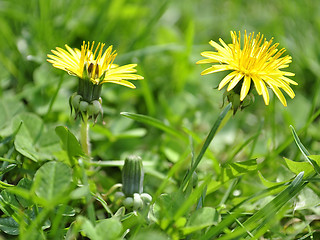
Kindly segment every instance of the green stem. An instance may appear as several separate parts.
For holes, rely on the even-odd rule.
[[[89,219],[94,226],[96,221],[95,207],[94,209],[93,199],[90,192],[86,195],[87,210],[87,214]],[[81,169],[82,175],[82,182],[85,187],[86,185],[88,189],[90,189],[88,177],[86,173],[85,167],[84,160],[82,157],[80,160],[79,158],[79,164]]]
[[[214,137],[216,133],[220,128],[220,127],[224,125],[224,122],[222,125],[222,122],[227,114],[231,108],[232,104],[230,102],[220,114],[218,118],[214,124],[205,141],[200,152],[190,170],[186,175],[186,176],[183,181],[180,188],[181,190],[185,189],[185,188],[193,173],[196,169],[202,159],[202,158],[210,144]]]
[[[84,152],[87,156],[90,156],[91,151],[90,147],[89,132],[88,116],[87,114],[83,114],[83,121],[81,121],[80,137],[80,141],[82,148]]]

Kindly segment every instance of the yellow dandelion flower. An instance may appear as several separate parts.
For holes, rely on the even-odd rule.
[[[97,47],[94,50],[94,41],[92,44],[83,42],[80,50],[76,48],[73,49],[66,45],[65,44],[66,50],[58,47],[51,52],[55,55],[49,54],[47,55],[49,59],[47,61],[51,63],[56,68],[66,71],[71,75],[77,76],[81,79],[89,79],[93,84],[114,83],[131,88],[135,88],[135,85],[126,80],[139,80],[144,78],[136,74],[136,68],[137,64],[131,64],[120,66],[113,64],[114,60],[117,55],[110,45],[103,54],[104,43],[98,43]]]
[[[138,72],[135,68],[138,64],[130,64],[122,66],[119,66],[113,63],[117,54],[112,50],[112,46],[109,46],[103,53],[104,43],[98,43],[94,49],[94,41],[92,44],[83,42],[80,50],[76,48],[73,49],[67,45],[65,45],[66,50],[58,47],[54,50],[50,51],[54,54],[48,54],[48,62],[52,63],[53,67],[64,70],[70,74],[78,77],[78,91],[72,95],[69,100],[71,111],[75,110],[76,118],[80,115],[82,119],[91,118],[96,122],[98,115],[103,114],[101,94],[102,83],[114,83],[131,88],[135,88],[135,85],[127,80],[139,80],[144,78],[141,76],[134,73]]]
[[[269,103],[269,94],[267,88],[268,87],[274,92],[284,106],[287,106],[287,102],[280,89],[287,93],[293,99],[295,95],[289,84],[297,85],[296,82],[288,78],[288,76],[294,76],[294,73],[283,71],[281,69],[288,67],[292,60],[291,56],[287,55],[281,58],[286,49],[277,50],[278,42],[272,45],[273,39],[272,37],[268,42],[259,32],[255,37],[254,33],[244,34],[243,43],[241,41],[241,33],[237,36],[236,32],[231,31],[232,43],[227,45],[220,37],[220,44],[211,40],[209,43],[217,50],[215,52],[209,51],[202,52],[201,55],[206,58],[197,62],[197,64],[212,63],[216,63],[205,70],[200,74],[203,75],[223,71],[231,71],[219,84],[218,89],[220,90],[229,83],[227,91],[233,90],[242,79],[243,81],[240,93],[240,101],[243,101],[251,88],[251,82],[253,81],[256,90],[258,94],[263,96],[264,101],[267,106]]]

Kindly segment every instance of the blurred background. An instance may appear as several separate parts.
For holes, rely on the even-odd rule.
[[[138,88],[134,90],[113,84],[104,84],[103,89],[104,126],[101,119],[91,130],[93,154],[95,160],[112,160],[123,159],[129,154],[140,154],[144,160],[152,163],[146,177],[160,179],[177,160],[188,156],[192,147],[197,151],[223,107],[223,92],[215,89],[226,73],[222,73],[200,76],[201,71],[210,65],[196,65],[202,51],[215,50],[207,43],[211,40],[217,41],[221,37],[227,43],[231,42],[230,31],[261,32],[268,39],[272,38],[287,50],[285,54],[292,55],[293,61],[287,70],[297,74],[292,79],[300,84],[293,87],[296,97],[292,100],[286,95],[289,107],[284,107],[273,96],[269,106],[265,106],[262,97],[256,95],[255,102],[249,107],[233,116],[215,138],[205,159],[200,166],[201,174],[216,171],[226,162],[246,160],[256,158],[261,164],[261,172],[271,180],[288,179],[292,174],[284,166],[283,156],[298,161],[302,159],[293,141],[289,125],[293,125],[311,154],[320,153],[320,139],[318,114],[319,101],[320,47],[319,43],[320,25],[320,4],[312,0],[299,1],[285,0],[254,1],[210,0],[161,1],[139,0],[134,1],[118,0],[0,0],[0,111],[0,135],[5,136],[7,127],[15,115],[22,111],[32,112],[41,117],[48,128],[59,125],[67,125],[77,133],[78,122],[71,117],[68,102],[69,96],[77,89],[77,79],[60,70],[54,69],[46,60],[46,55],[57,46],[62,47],[66,44],[79,49],[83,41],[103,42],[114,47],[118,53],[115,64],[138,63],[138,73],[144,76],[144,80],[135,83]],[[122,117],[119,112],[131,112],[147,115],[160,120],[178,131],[186,131],[193,141],[184,141],[150,126]],[[155,180],[148,187],[152,190],[159,182]],[[112,173],[106,168],[107,175],[112,179]]]

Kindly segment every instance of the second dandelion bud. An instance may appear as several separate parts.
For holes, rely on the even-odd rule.
[[[70,74],[78,77],[78,91],[71,96],[69,101],[71,109],[75,111],[76,117],[86,115],[86,117],[96,120],[99,114],[102,114],[102,109],[101,105],[102,101],[100,97],[102,85],[104,83],[113,83],[125,86],[131,88],[135,88],[135,85],[126,80],[139,80],[144,78],[136,73],[136,64],[131,64],[120,66],[114,64],[114,60],[117,55],[110,45],[103,53],[104,44],[99,43],[95,48],[94,45],[94,41],[92,44],[83,42],[80,50],[76,48],[72,49],[67,45],[65,45],[66,49],[64,49],[57,47],[56,50],[52,50],[53,55],[48,53],[48,62],[52,63],[54,67],[64,70]]]

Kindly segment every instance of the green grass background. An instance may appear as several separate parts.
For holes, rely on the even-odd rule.
[[[287,169],[283,156],[298,162],[304,160],[294,142],[289,125],[293,125],[310,154],[320,153],[318,116],[319,104],[320,49],[319,41],[320,27],[320,4],[311,0],[302,1],[284,0],[255,1],[205,0],[192,1],[102,0],[0,0],[0,101],[5,105],[16,106],[17,112],[26,111],[39,115],[47,126],[67,125],[76,135],[79,123],[71,118],[68,102],[69,96],[76,91],[77,79],[60,70],[54,69],[46,60],[46,54],[56,47],[66,44],[79,49],[83,41],[103,42],[114,47],[118,53],[115,64],[138,63],[138,73],[146,79],[136,82],[137,89],[133,90],[115,84],[104,84],[102,93],[105,125],[100,120],[90,131],[94,160],[122,160],[129,154],[139,154],[147,165],[145,191],[153,194],[174,163],[189,156],[192,149],[190,143],[152,127],[121,116],[119,112],[132,112],[154,117],[180,131],[184,129],[192,136],[194,149],[198,153],[202,142],[222,109],[224,92],[216,89],[225,73],[200,76],[200,72],[208,66],[196,65],[202,51],[214,50],[207,42],[221,38],[226,42],[231,42],[230,31],[261,32],[268,39],[272,38],[294,58],[288,70],[296,74],[292,79],[300,84],[292,87],[297,95],[292,101],[287,95],[288,107],[284,107],[273,96],[269,106],[265,106],[262,97],[256,95],[255,103],[230,118],[228,122],[215,138],[198,170],[200,180],[209,174],[218,175],[222,166],[227,163],[252,159],[258,159],[260,173],[269,181],[283,181],[295,176]],[[225,204],[232,206],[240,200],[263,189],[258,173],[254,172],[238,180]],[[100,169],[97,179],[103,192],[122,179],[118,167],[105,167]],[[231,185],[226,184],[206,197],[206,205],[214,207],[220,206],[225,192]],[[1,138],[5,137],[11,114],[4,113],[0,118]],[[316,204],[304,208],[309,211],[300,215],[320,213],[319,209],[313,210]],[[181,180],[186,168],[176,172],[174,177]],[[178,187],[174,184],[169,184],[164,191],[172,192]],[[314,185],[313,192],[319,200],[319,185]],[[258,202],[247,209],[258,209],[263,203]],[[58,89],[56,99],[52,100]],[[8,149],[0,149],[3,153]]]

